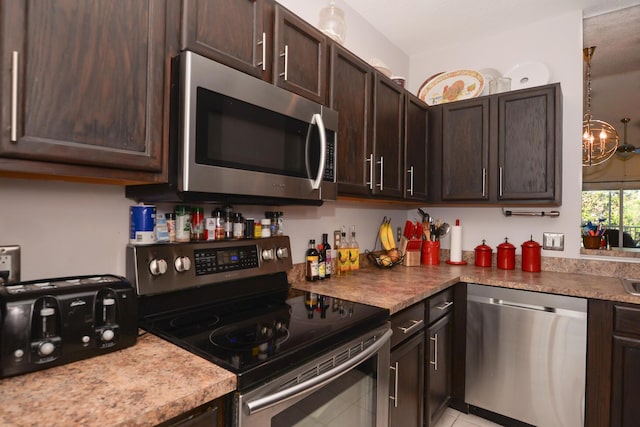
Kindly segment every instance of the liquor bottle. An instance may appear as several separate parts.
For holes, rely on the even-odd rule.
[[[305,277],[307,281],[315,281],[319,279],[318,263],[319,259],[319,254],[315,246],[315,240],[311,239],[309,242],[308,248],[306,252],[306,262]]]
[[[359,245],[356,240],[356,236],[355,225],[352,225],[351,230],[351,238],[349,244],[350,270],[359,270]]]
[[[343,225],[341,233],[341,238],[340,243],[338,247],[338,276],[345,276],[350,274],[350,262],[349,260],[350,256],[350,252],[349,243],[346,237],[346,233]]]
[[[326,262],[325,253],[323,249],[323,245],[319,244],[317,247],[318,253],[318,275],[319,280],[324,280],[326,277]]]
[[[322,245],[325,261],[325,279],[329,279],[331,277],[333,265],[332,267],[331,245],[328,242],[328,233],[323,233],[322,236]]]

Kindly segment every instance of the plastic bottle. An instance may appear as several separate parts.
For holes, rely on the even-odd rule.
[[[325,260],[325,279],[330,279],[332,272],[332,259],[331,252],[332,248],[328,242],[328,234],[323,232],[322,237],[322,247],[323,253]]]
[[[315,281],[319,279],[318,263],[319,261],[319,254],[315,246],[315,240],[311,239],[309,242],[308,248],[306,252],[306,260],[305,277],[307,281]]]
[[[351,230],[351,238],[349,244],[350,270],[359,270],[359,245],[356,240],[356,236],[355,225],[352,225]]]

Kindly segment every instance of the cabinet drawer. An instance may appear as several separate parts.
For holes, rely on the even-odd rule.
[[[425,324],[424,319],[424,315],[425,311],[423,303],[418,303],[396,314],[391,317],[391,327],[393,331],[393,334],[391,338],[391,347],[393,347],[424,328]]]
[[[640,335],[640,308],[634,308],[626,306],[614,305],[614,328],[616,332],[620,332],[638,335]]]
[[[446,314],[453,310],[453,288],[443,291],[427,300],[427,323],[430,324],[436,321]]]

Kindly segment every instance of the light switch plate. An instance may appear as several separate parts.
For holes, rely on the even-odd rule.
[[[20,246],[16,245],[7,245],[5,246],[0,246],[0,284],[12,284],[20,281]]]
[[[543,243],[542,247],[546,250],[550,250],[563,251],[564,249],[564,233],[543,232]]]

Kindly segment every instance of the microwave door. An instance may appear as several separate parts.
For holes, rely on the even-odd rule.
[[[311,187],[313,190],[317,190],[321,188],[326,163],[327,145],[326,132],[322,117],[321,115],[317,113],[313,115],[307,134],[305,148],[305,156],[307,173],[311,181]],[[319,151],[319,159],[317,165],[312,164],[312,158],[314,158],[310,150],[312,150],[311,143],[313,130],[317,127],[320,144]],[[313,170],[318,170],[314,179],[313,177]]]

